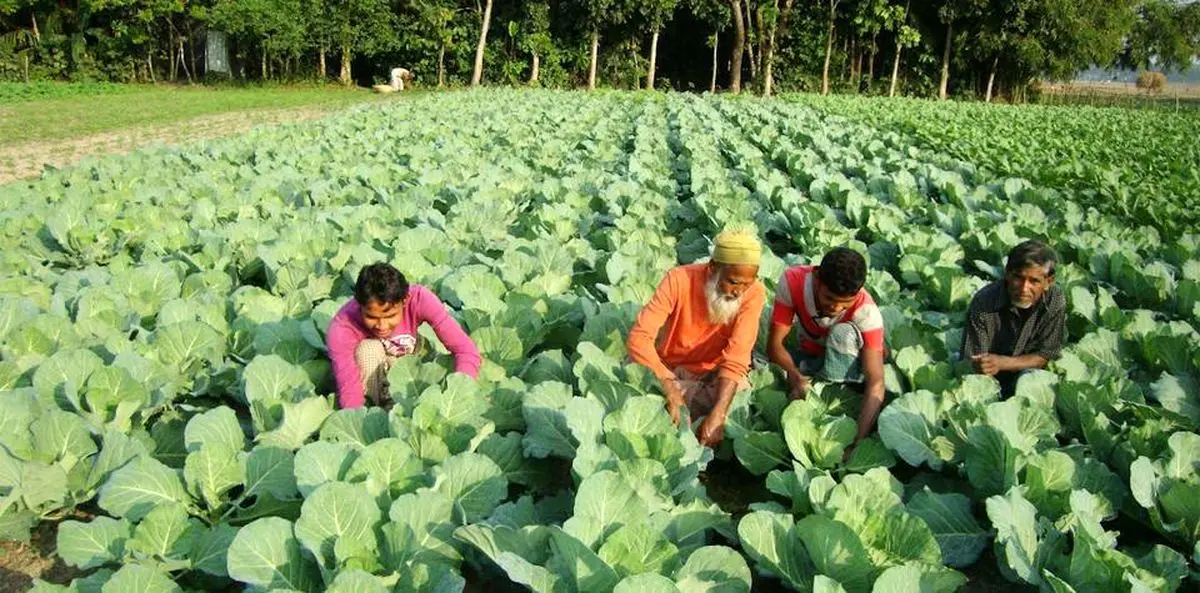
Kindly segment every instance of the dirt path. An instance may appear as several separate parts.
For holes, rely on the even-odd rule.
[[[9,541],[0,541],[0,593],[15,593],[28,590],[32,585],[33,579],[38,578],[55,583],[66,584],[80,572],[63,564],[62,560],[52,555],[55,548],[58,523],[43,522],[35,528],[30,542],[24,543]]]
[[[208,139],[237,135],[262,125],[275,125],[319,119],[345,106],[331,107],[308,107],[267,110],[251,110],[207,116],[162,125],[142,126],[70,139],[26,142],[0,145],[0,184],[38,176],[46,165],[60,168],[74,164],[87,157],[129,153],[140,147],[157,143],[180,145]]]

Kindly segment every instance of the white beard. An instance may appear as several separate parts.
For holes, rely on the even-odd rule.
[[[709,320],[719,325],[727,325],[733,321],[742,306],[742,297],[730,299],[720,294],[717,289],[718,278],[715,274],[710,276],[705,287],[705,294],[708,307]]]

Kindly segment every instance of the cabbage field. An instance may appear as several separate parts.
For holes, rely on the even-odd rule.
[[[0,539],[22,540],[43,521],[57,523],[57,555],[80,575],[72,584],[37,582],[35,591],[164,592],[190,590],[413,592],[526,589],[541,592],[938,592],[968,589],[981,569],[1010,579],[1013,591],[1193,591],[1200,581],[1200,241],[1196,226],[1199,117],[1104,110],[1026,108],[870,100],[488,90],[418,96],[232,139],[95,160],[0,190]],[[887,323],[889,399],[875,435],[842,459],[854,436],[858,393],[818,383],[807,400],[789,402],[781,376],[763,364],[730,412],[725,441],[714,452],[671,424],[653,376],[624,357],[625,332],[667,268],[707,257],[713,236],[728,223],[753,222],[767,247],[760,276],[770,291],[786,265],[817,260],[831,246],[848,244],[870,255],[869,285]],[[363,265],[384,259],[441,295],[487,359],[478,382],[452,374],[444,351],[406,358],[391,370],[393,409],[336,410],[323,342],[326,328]],[[1069,298],[1069,345],[1051,369],[1022,377],[1015,396],[1002,402],[995,380],[957,372],[964,312],[974,292],[1000,273],[1004,254],[1022,238],[1045,238],[1063,255],[1057,278]],[[1108,151],[1129,144],[1124,161]]]

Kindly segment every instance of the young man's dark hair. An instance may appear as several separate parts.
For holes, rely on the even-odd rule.
[[[821,262],[817,271],[818,280],[834,294],[840,297],[852,297],[865,285],[867,269],[865,260],[861,254],[846,247],[837,247],[826,253]]]
[[[1040,241],[1034,240],[1028,240],[1019,244],[1010,251],[1005,268],[1006,272],[1013,272],[1023,270],[1032,267],[1040,267],[1046,269],[1046,277],[1054,277],[1058,258],[1056,252],[1050,247]]]
[[[380,262],[363,267],[359,274],[354,288],[354,298],[361,305],[365,305],[372,300],[382,304],[398,303],[404,300],[408,294],[409,288],[409,283],[402,273],[390,264]]]

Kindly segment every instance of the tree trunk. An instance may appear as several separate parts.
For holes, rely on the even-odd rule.
[[[539,81],[540,63],[540,58],[537,53],[533,53],[532,58],[531,83],[536,83]]]
[[[895,52],[893,68],[889,93],[889,97],[894,97],[896,93],[899,67],[903,48],[901,41],[900,30],[897,30]],[[906,3],[904,14],[904,22],[907,22],[909,9],[911,0]],[[901,27],[905,26],[902,22]]]
[[[170,63],[168,68],[169,76],[169,80],[174,81],[177,79],[177,60],[175,54],[175,37],[172,31],[173,26],[168,28],[167,33],[168,38],[167,51]]]
[[[36,13],[31,13],[31,33],[33,37],[36,44],[40,44],[40,33],[36,17]]]
[[[444,88],[445,84],[445,59],[446,45],[445,41],[442,41],[439,46],[438,65],[438,88]]]
[[[178,58],[180,65],[183,69],[189,83],[193,82],[192,76],[187,64],[185,57],[184,40],[182,37],[178,39]]]
[[[655,29],[652,34],[648,68],[646,80],[646,88],[649,90],[654,90],[655,86],[656,61],[657,55],[657,49],[660,33],[659,29]]]
[[[482,78],[487,37],[490,24],[493,2],[492,0],[486,0],[479,40],[477,46],[474,65],[474,69],[472,77],[471,86],[476,88],[480,85]]]
[[[873,83],[875,76],[875,65],[878,53],[878,46],[874,38],[873,38],[871,47],[870,56],[868,64],[868,83]]]
[[[151,83],[156,83],[156,78],[154,73],[153,58],[153,48],[149,47],[147,55],[147,70],[149,79]]]
[[[856,77],[855,65],[855,61],[857,38],[852,36],[849,41],[849,45],[846,52],[847,70],[847,81],[850,82]]]
[[[763,46],[763,62],[764,77],[763,96],[770,96],[773,92],[773,65],[777,44],[787,33],[789,15],[793,0],[784,0],[781,7],[776,2],[777,18],[775,25],[767,34]]]
[[[774,50],[773,45],[775,32],[773,31],[768,35],[762,48],[764,54],[763,73],[763,83],[762,92],[764,97],[770,97],[773,91],[773,64]]]
[[[260,59],[261,73],[262,78],[265,82],[268,78],[268,72],[267,55],[264,47],[261,53]],[[343,70],[345,67],[343,64]]]
[[[598,58],[599,38],[598,29],[594,28],[592,31],[591,42],[590,63],[588,81],[588,90],[595,90],[597,83],[597,68]]]
[[[951,53],[951,47],[954,27],[952,22],[948,24],[942,60],[941,77],[939,89],[939,100],[945,100],[948,96],[949,70],[949,64]]]
[[[829,95],[829,70],[834,38],[836,11],[836,2],[829,0],[829,13],[824,63],[822,81],[822,95]]]
[[[323,43],[318,46],[318,77],[320,81],[325,82],[327,75],[326,48]]]
[[[986,103],[990,103],[992,99],[993,93],[994,83],[998,67],[999,55],[997,55],[994,59],[989,75],[986,89],[985,100]]]
[[[756,71],[763,72],[763,43],[764,21],[761,6],[755,11],[755,25],[758,32],[758,38],[757,49],[752,52],[753,65]]]
[[[29,56],[27,51],[22,54],[23,60],[23,79],[26,84],[30,83],[29,82]]]
[[[351,59],[351,51],[349,45],[344,41],[341,46],[341,62],[339,78],[340,83],[344,86],[350,86],[352,82]]]
[[[198,66],[195,49],[195,32],[189,25],[188,46],[188,54],[191,65],[191,71],[195,74],[196,78],[200,78],[201,75]]]
[[[898,74],[902,51],[902,47],[898,41],[897,41],[890,87],[889,93],[889,97],[894,97],[896,93],[896,89],[898,80]]]
[[[744,20],[746,31],[745,35],[746,39],[745,44],[745,56],[749,59],[750,79],[752,81],[757,79],[758,66],[754,51],[754,20],[750,8],[750,0],[745,1],[745,13]],[[761,28],[758,33],[761,35]]]
[[[732,50],[731,59],[731,76],[730,89],[735,95],[741,92],[741,81],[742,55],[744,51],[746,32],[741,9],[741,0],[730,0],[735,30],[734,46]]]
[[[712,73],[710,87],[710,92],[715,94],[717,86],[718,62],[718,56],[719,34],[714,35],[712,67]]]

